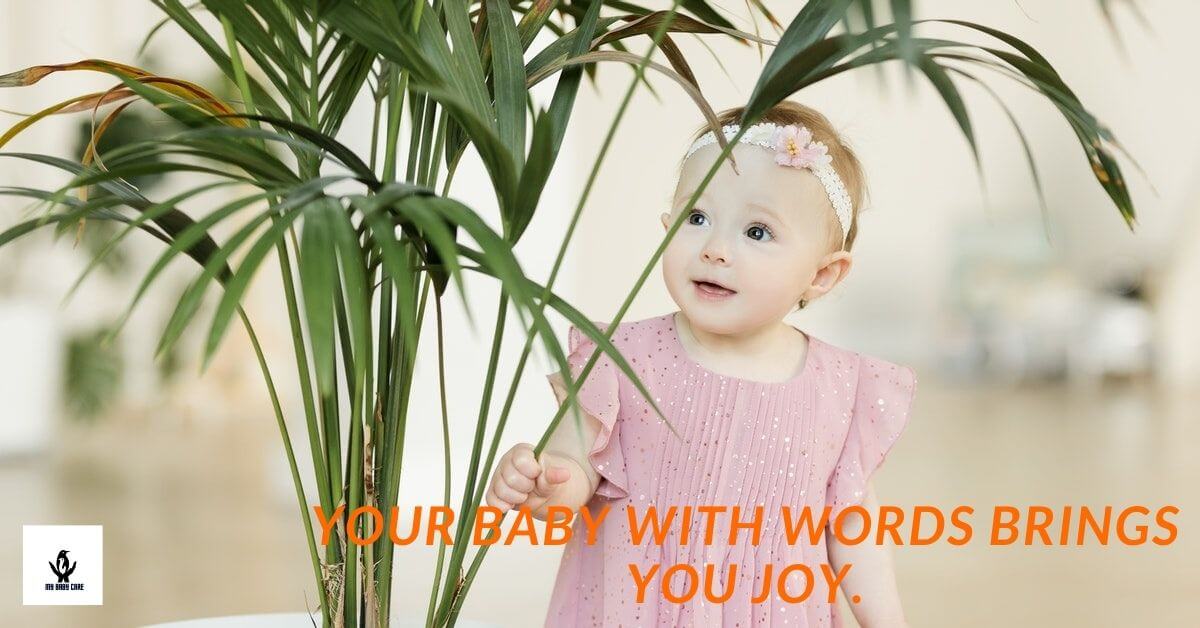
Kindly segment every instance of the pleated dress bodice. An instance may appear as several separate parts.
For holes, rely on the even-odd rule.
[[[913,369],[830,345],[810,334],[804,365],[787,381],[763,382],[713,372],[691,358],[681,344],[673,313],[619,324],[611,342],[646,387],[674,432],[609,355],[602,353],[576,395],[580,407],[602,423],[588,458],[602,478],[587,507],[591,513],[609,507],[595,543],[588,545],[582,517],[576,518],[573,537],[564,550],[545,623],[549,627],[598,626],[839,626],[841,621],[819,566],[829,563],[825,542],[809,543],[806,535],[790,543],[781,514],[785,505],[798,517],[803,506],[811,507],[814,521],[828,505],[830,522],[848,505],[861,503],[867,481],[905,427],[916,385]],[[660,542],[632,543],[626,506],[632,506],[640,522],[652,505],[660,520],[674,507],[674,521]],[[770,594],[757,604],[751,598],[764,590],[764,577],[777,578],[784,566],[806,564],[814,577],[795,571],[785,580],[790,595],[798,595],[811,585],[802,602],[783,600],[770,582]],[[572,325],[568,335],[572,376],[577,377],[597,346]],[[709,602],[704,595],[705,565],[714,566],[714,591],[725,592],[730,565],[736,565],[732,596],[720,603]],[[692,565],[700,577],[699,590],[683,601],[671,601],[687,591],[688,576],[680,571],[663,583],[664,570],[679,564]],[[753,543],[751,529],[740,525],[733,543],[728,542],[736,508],[736,519],[744,524],[759,520],[759,538]],[[657,577],[648,578],[641,602],[630,564],[644,576],[657,566]],[[721,514],[701,512],[697,506],[724,506]],[[705,543],[705,521],[712,521],[712,542]]]

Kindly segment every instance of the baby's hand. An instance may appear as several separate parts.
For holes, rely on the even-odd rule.
[[[513,508],[523,505],[528,506],[534,513],[545,504],[559,486],[571,479],[570,469],[563,466],[546,466],[546,453],[541,454],[541,460],[534,459],[533,446],[527,443],[518,443],[503,455],[497,467],[486,495],[487,504],[500,509],[502,514]]]

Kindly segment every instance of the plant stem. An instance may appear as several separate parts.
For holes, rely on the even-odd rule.
[[[388,88],[389,92],[387,97],[388,107],[387,127],[385,149],[384,169],[381,180],[385,182],[393,182],[396,176],[397,148],[404,103],[409,77],[409,73],[405,70],[399,71],[399,81],[397,81],[397,71],[395,66],[389,66],[390,77]]]
[[[374,174],[376,171],[376,167],[378,151],[379,131],[379,125],[381,117],[382,98],[375,98],[373,109],[369,159],[369,168]],[[389,73],[389,79],[394,78]]]
[[[444,463],[445,467],[443,505],[449,507],[451,500],[450,489],[452,481],[451,466],[448,411],[446,401],[446,389],[443,321],[440,297],[436,297],[435,302],[437,322],[439,385],[442,419]],[[432,625],[437,598],[445,556],[445,544],[444,539],[439,537],[439,546],[434,581],[427,607],[426,626]]]
[[[466,540],[479,503],[471,499],[475,488],[483,438],[486,431],[486,421],[494,383],[504,331],[508,301],[508,294],[502,288],[498,301],[496,320],[493,340],[475,432],[467,478],[467,483],[463,493],[463,502],[459,510],[450,567],[450,577],[454,582],[454,586],[448,587],[443,594],[441,603],[436,614],[435,626],[441,626],[450,614],[455,600],[460,599],[461,591],[465,584],[460,572],[462,563],[465,557]]]
[[[437,111],[437,102],[432,100],[427,102],[426,108],[424,112],[424,121],[421,135],[423,140],[420,152],[420,156],[417,169],[418,177],[418,183],[427,184],[426,174],[429,170],[429,160],[435,141],[434,121]]]
[[[345,374],[347,393],[350,399],[350,429],[344,478],[347,496],[345,509],[347,542],[344,556],[343,615],[344,627],[355,628],[358,624],[358,573],[359,548],[350,535],[360,536],[356,525],[352,525],[350,515],[361,506],[363,479],[361,471],[362,437],[362,417],[364,382],[355,361],[366,359],[364,355],[355,354],[348,320],[345,290],[355,289],[354,285],[344,287],[340,281],[335,284],[335,311],[338,322],[341,352]],[[353,260],[342,260],[343,264],[353,263]]]
[[[280,431],[299,505],[302,520],[305,526],[306,536],[315,577],[318,584],[318,595],[320,600],[324,626],[328,626],[331,620],[324,587],[324,580],[316,546],[314,534],[306,498],[280,402],[261,346],[244,310],[239,305],[238,313],[246,329],[267,386],[272,405]]]
[[[329,483],[321,458],[321,435],[318,428],[301,327],[286,242],[281,240],[276,246],[282,275],[307,426],[311,454],[317,479],[319,499],[324,512],[332,512]],[[301,500],[302,520],[305,525],[325,626],[331,621],[324,577],[316,549],[307,501],[295,462],[286,426],[273,384],[259,345],[243,311],[239,306],[239,312],[246,326],[259,359],[276,412],[285,446],[293,473],[293,481]],[[226,16],[220,16],[236,81],[247,111],[251,116],[257,112],[232,24]],[[256,119],[250,123],[256,128],[261,128]],[[266,151],[265,141],[259,139],[260,146]]]
[[[419,155],[424,138],[424,126],[418,123],[423,117],[428,98],[423,94],[414,92],[412,96],[413,102],[411,108],[411,122],[410,142],[408,154],[408,161],[405,180],[409,182],[414,182],[416,177]]]
[[[402,338],[397,328],[396,336],[404,341],[400,350],[394,353],[401,362],[400,366],[401,374],[397,376],[392,395],[397,408],[389,422],[393,432],[389,439],[392,454],[386,466],[388,475],[385,479],[385,503],[389,508],[397,503],[401,476],[407,419],[407,412],[417,348],[419,344],[420,335],[411,340]],[[384,544],[380,570],[382,580],[390,583],[395,545],[389,542]],[[415,329],[421,330],[428,295],[431,287],[431,277],[427,272],[420,296]],[[381,603],[381,615],[386,618],[390,616],[390,587],[383,591]],[[449,507],[449,499],[445,505]]]
[[[424,182],[431,187],[436,187],[437,179],[440,167],[440,160],[443,152],[445,141],[445,134],[447,122],[447,112],[443,109],[440,113],[436,137],[434,141],[434,153],[430,165],[429,170],[425,173]]]
[[[308,116],[309,126],[315,129],[319,129],[319,96],[318,92],[320,87],[319,60],[320,49],[318,35],[318,20],[315,10],[309,24],[310,53],[309,58],[309,83],[308,87],[309,105]]]

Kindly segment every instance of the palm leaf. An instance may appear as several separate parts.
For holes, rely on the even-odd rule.
[[[526,78],[519,39],[508,0],[485,0],[488,10],[490,39],[495,56],[495,97],[497,122],[501,141],[509,148],[518,171],[523,167],[525,154],[525,102],[527,95]]]
[[[1118,165],[1105,144],[1114,141],[1110,132],[1087,111],[1046,60],[1031,47],[1015,37],[967,22],[952,20],[921,20],[916,22],[941,21],[967,27],[993,36],[1016,49],[1017,53],[986,46],[979,46],[951,40],[909,37],[904,43],[894,37],[898,27],[889,25],[873,28],[863,33],[833,36],[800,46],[811,39],[805,34],[790,30],[784,36],[755,87],[743,114],[741,124],[746,125],[757,119],[770,107],[802,88],[851,69],[901,58],[903,45],[913,45],[919,66],[931,80],[955,117],[967,138],[979,168],[977,149],[965,106],[949,78],[936,62],[936,58],[950,58],[1014,72],[1030,86],[1048,98],[1060,111],[1075,132],[1093,168],[1095,176],[1110,197],[1129,226],[1133,227],[1134,209]],[[975,49],[989,54],[993,60],[955,52],[941,52],[953,48]],[[864,46],[869,49],[855,56]]]

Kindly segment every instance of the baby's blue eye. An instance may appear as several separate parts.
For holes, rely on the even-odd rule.
[[[688,217],[688,223],[694,225],[698,225],[703,223],[694,222],[693,218],[698,217],[702,219],[706,220],[706,217],[701,213],[697,211],[692,211]]]
[[[769,229],[762,225],[752,225],[747,231],[747,235],[752,239],[760,241],[768,241],[773,238],[773,235]]]

